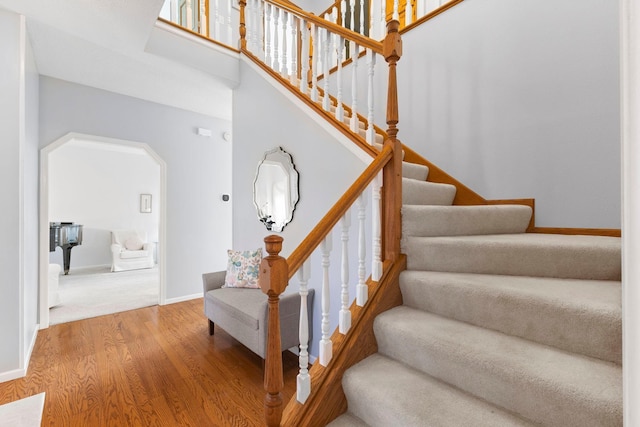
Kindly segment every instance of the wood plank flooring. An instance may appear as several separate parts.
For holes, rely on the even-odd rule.
[[[202,298],[165,306],[156,306],[53,326],[39,332],[26,377],[0,384],[0,405],[46,391],[42,426],[264,426],[263,405],[264,396],[262,359],[217,327],[214,336],[209,336],[207,322],[202,309]],[[286,403],[295,392],[295,379],[298,369],[297,359],[291,352],[283,352],[285,384],[283,398]]]

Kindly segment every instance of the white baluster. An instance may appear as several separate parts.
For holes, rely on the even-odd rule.
[[[351,313],[349,309],[349,259],[348,255],[349,247],[349,230],[351,223],[349,210],[347,213],[342,217],[341,221],[342,235],[341,233],[342,249],[341,272],[342,285],[341,288],[341,309],[339,313],[339,332],[346,335],[351,325]]]
[[[272,4],[272,8],[273,16],[272,14],[273,24],[273,64],[272,69],[279,72],[280,68],[279,45],[279,29],[280,27],[279,22],[279,18],[280,10]]]
[[[208,18],[206,12],[206,5],[204,1],[200,2],[199,13],[199,31],[201,35],[207,36],[208,22]]]
[[[368,52],[368,110],[367,120],[368,122],[367,133],[367,141],[370,145],[374,144],[375,133],[374,124],[374,74],[375,66],[376,54],[373,50],[369,49]]]
[[[253,3],[252,8],[252,24],[253,28],[251,40],[252,47],[251,51],[258,57],[263,56],[258,53],[262,50],[259,41],[259,37],[261,22],[259,14],[259,0],[252,0]]]
[[[213,18],[212,22],[214,23],[213,33],[214,39],[220,41],[221,34],[220,33],[220,16],[221,18],[219,0],[215,0],[214,2],[213,11]]]
[[[350,0],[350,6],[349,4],[350,10],[350,24],[348,28],[355,32],[356,31],[355,26],[355,4],[356,0]],[[350,56],[353,58],[353,55]]]
[[[350,126],[352,132],[357,133],[359,126],[357,112],[357,77],[358,67],[359,47],[357,43],[352,43],[353,48],[352,65],[352,112]]]
[[[359,226],[358,231],[358,283],[356,289],[356,304],[361,307],[368,301],[368,287],[365,282],[366,278],[366,269],[365,265],[366,257],[366,240],[365,231],[366,209],[366,192],[362,192],[357,201],[358,222]]]
[[[282,55],[280,73],[281,77],[286,77],[287,75],[288,58],[287,53],[288,53],[287,48],[288,21],[288,13],[283,9],[281,9],[281,13],[280,20],[282,29],[281,33],[282,35],[281,42],[282,40],[282,45],[281,49]]]
[[[407,0],[405,10],[405,26],[406,26],[410,25],[413,21],[413,7],[412,0]]]
[[[227,23],[226,28],[227,26],[227,43],[232,46],[233,36],[233,32],[234,28],[232,27],[231,20],[231,16],[233,8],[232,7],[232,0],[228,0],[227,3],[227,11],[226,15]],[[220,22],[224,22],[224,16],[221,17],[222,21]]]
[[[365,24],[364,17],[365,19],[364,8],[364,0],[360,0],[360,20],[359,33],[363,35],[365,34],[364,26]],[[411,0],[406,0],[409,1]]]
[[[272,8],[275,7],[268,3],[265,3],[265,30],[264,28],[265,36],[265,57],[264,61],[267,66],[272,67],[272,60],[273,62],[271,39],[272,41],[272,29],[271,20]]]
[[[246,31],[245,38],[247,43],[247,47],[249,51],[253,53],[253,30],[254,32],[253,23],[253,18],[252,14],[253,12],[252,5],[252,1],[248,0],[245,7],[245,25]]]
[[[170,0],[170,18],[171,22],[178,24],[180,23],[179,12],[179,4],[178,0]]]
[[[344,38],[337,36],[338,40],[337,45],[337,72],[336,76],[337,86],[337,105],[335,115],[336,119],[342,122],[344,118],[344,112],[342,94],[342,69],[344,45]]]
[[[310,275],[310,261],[306,260],[298,272],[298,276],[300,284],[300,290],[299,292],[301,300],[300,311],[299,334],[300,349],[299,356],[299,373],[297,376],[297,401],[304,404],[310,393],[311,379],[308,372],[309,359],[308,350],[309,333],[308,314],[307,301],[308,291],[308,283]]]
[[[267,29],[265,23],[265,3],[261,0],[257,0],[257,12],[258,30],[256,33],[257,38],[256,39],[256,50],[260,52],[260,57],[264,63],[266,56],[266,35]]]
[[[295,86],[298,82],[297,81],[298,76],[297,69],[297,41],[298,27],[300,20],[292,14],[290,14],[290,24],[289,22],[290,29],[290,36],[291,40],[289,44],[290,46],[290,67],[289,72],[290,80],[291,84]]]
[[[342,0],[341,3],[341,26],[345,28],[347,28],[346,15],[348,5],[346,0]]]
[[[327,29],[323,29],[323,35],[324,33],[323,42],[323,74],[324,88],[323,101],[323,108],[326,112],[330,110],[330,105],[329,82],[330,78],[329,73],[330,68],[329,63],[330,34]]]
[[[392,20],[396,20],[399,21],[399,2],[398,0],[394,0],[393,7],[393,9]]]
[[[187,20],[186,24],[187,28],[193,31],[194,29],[193,14],[193,10],[192,1],[194,0],[187,0],[185,1],[186,7],[186,20]]]
[[[372,255],[372,280],[379,281],[382,274],[381,241],[381,206],[380,202],[381,198],[381,187],[382,181],[381,176],[379,173],[372,183],[372,244],[373,248]]]
[[[321,324],[322,336],[319,347],[319,361],[322,366],[327,366],[332,357],[332,343],[330,339],[329,311],[330,309],[330,283],[329,281],[330,253],[332,249],[331,233],[324,240],[321,245],[323,277],[322,290],[322,299],[321,303],[322,309],[322,319]]]
[[[313,41],[313,53],[311,66],[312,72],[311,98],[313,102],[318,102],[318,90],[317,71],[319,58],[320,54],[319,49],[319,32],[318,27],[314,24],[312,24],[312,31],[311,33]]]
[[[309,91],[308,79],[309,63],[309,54],[310,30],[306,21],[302,20],[300,22],[301,27],[300,29],[302,34],[301,45],[301,70],[300,83],[299,87],[301,92],[306,95]]]

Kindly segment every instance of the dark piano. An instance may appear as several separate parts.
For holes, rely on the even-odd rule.
[[[61,247],[63,252],[64,274],[68,275],[70,263],[71,249],[76,246],[82,244],[82,236],[83,226],[81,225],[70,222],[50,222],[50,252],[55,252],[57,246]]]

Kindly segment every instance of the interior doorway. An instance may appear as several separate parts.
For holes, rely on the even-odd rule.
[[[60,249],[50,254],[50,222],[71,221],[85,222],[83,232],[83,244],[72,250],[71,270],[79,266],[72,274],[89,274],[93,271],[108,279],[111,260],[111,229],[138,229],[151,246],[144,248],[153,251],[154,267],[158,283],[156,289],[157,303],[165,304],[165,273],[164,250],[166,214],[166,163],[146,144],[135,142],[74,133],[70,133],[41,149],[40,178],[40,288],[39,308],[40,328],[47,328],[50,324],[50,305],[49,280],[50,262],[54,265],[63,264]],[[75,189],[78,194],[60,189],[64,182]],[[73,179],[73,169],[78,169],[77,183]],[[100,179],[91,178],[92,174],[103,175]],[[65,280],[68,276],[61,275],[60,279]],[[155,174],[155,184],[151,177]],[[119,275],[118,281],[125,276]],[[56,188],[56,194],[51,193]]]

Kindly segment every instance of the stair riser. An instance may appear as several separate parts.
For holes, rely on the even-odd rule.
[[[528,227],[532,212],[528,206],[418,206],[404,205],[402,213],[403,236],[415,236],[419,237],[506,234],[524,233]]]
[[[455,187],[447,184],[439,184],[428,182],[423,182],[404,178],[402,181],[403,201],[403,205],[451,205],[456,193]]]
[[[495,276],[479,277],[453,274],[406,271],[399,277],[404,305],[475,325],[491,329],[568,351],[620,364],[622,348],[621,331],[622,326],[619,300],[620,282],[575,281]],[[601,300],[590,303],[587,299],[579,298],[585,293]],[[539,292],[526,291],[527,287],[535,287]],[[554,286],[564,286],[555,292]],[[515,280],[520,287],[512,285]],[[575,293],[574,298],[566,294]]]
[[[407,254],[407,270],[420,270],[486,274],[605,280],[621,280],[620,249],[611,247],[591,248],[546,245],[511,242],[457,241],[435,237],[410,237],[403,240],[403,252]]]

